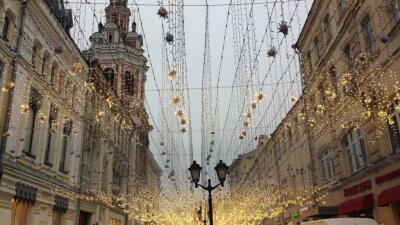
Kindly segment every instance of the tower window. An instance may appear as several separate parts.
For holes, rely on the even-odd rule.
[[[106,68],[103,72],[103,74],[108,84],[113,87],[114,85],[114,70],[110,68]]]
[[[126,94],[131,95],[133,95],[134,90],[134,86],[133,86],[134,81],[132,73],[129,71],[127,71],[125,75],[125,86]]]

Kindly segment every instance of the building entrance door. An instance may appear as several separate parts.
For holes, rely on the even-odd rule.
[[[90,223],[91,213],[86,212],[82,211],[80,211],[79,216],[79,225],[90,225]]]

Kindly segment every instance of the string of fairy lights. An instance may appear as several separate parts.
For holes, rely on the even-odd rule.
[[[365,48],[355,62],[362,68],[374,68],[357,71],[358,84],[367,86],[369,92],[365,93],[357,89],[351,98],[347,99],[345,104],[334,105],[339,94],[332,87],[328,87],[317,98],[326,98],[324,103],[316,100],[316,104],[305,109],[311,116],[307,118],[304,111],[297,107],[301,102],[309,99],[299,98],[304,92],[301,85],[301,64],[294,46],[300,33],[310,6],[310,0],[279,0],[273,1],[231,0],[227,3],[211,4],[206,0],[198,4],[187,4],[182,0],[164,0],[156,4],[144,3],[134,0],[128,5],[135,10],[135,16],[139,21],[152,77],[156,87],[151,91],[156,92],[159,103],[158,119],[152,111],[154,109],[148,96],[145,101],[154,130],[150,135],[152,149],[163,172],[161,193],[156,194],[151,190],[143,189],[140,195],[129,194],[117,197],[91,194],[63,193],[75,198],[90,200],[126,209],[130,217],[140,221],[158,224],[193,224],[193,214],[195,210],[190,193],[187,168],[190,161],[200,155],[205,174],[210,171],[218,159],[222,159],[229,163],[240,154],[246,153],[256,148],[259,135],[271,135],[279,128],[298,132],[297,137],[305,135],[304,127],[281,121],[288,113],[296,115],[296,120],[311,128],[311,132],[326,133],[337,135],[338,131],[332,131],[328,124],[341,124],[342,130],[360,126],[367,119],[380,128],[373,132],[376,139],[383,133],[387,123],[394,123],[387,110],[392,106],[392,100],[384,96],[385,84],[378,80],[385,75],[399,89],[399,78],[396,71],[390,71],[373,63]],[[267,174],[259,176],[252,186],[242,192],[220,193],[215,202],[216,221],[220,224],[257,224],[265,218],[272,218],[282,215],[289,206],[301,206],[311,201],[312,196],[317,196],[317,201],[323,202],[328,184],[312,186],[307,181],[300,187],[289,184],[282,186],[280,176]],[[190,88],[191,75],[188,68],[188,57],[186,53],[185,7],[200,7],[205,9],[205,19],[202,79],[201,87]],[[94,31],[94,26],[102,20],[96,11],[109,3],[81,0],[68,2],[73,12],[75,27],[71,35],[76,41],[79,48],[84,49],[90,46],[86,34]],[[142,7],[151,7],[155,9],[153,17],[159,17],[162,33],[159,44],[161,51],[161,66],[152,61],[156,53],[151,50],[143,19]],[[227,10],[221,50],[216,72],[212,74],[214,51],[212,47],[215,36],[210,31],[215,22],[210,19],[213,15],[209,7]],[[192,129],[192,124],[190,94],[193,89],[201,90],[200,129]],[[353,105],[361,105],[362,110],[357,117],[347,120],[335,118],[334,113]],[[299,164],[289,168],[298,175],[298,179],[309,179],[309,165]],[[346,67],[342,57],[327,62],[327,67],[314,73],[328,77],[330,72],[328,67],[332,65]],[[220,85],[225,75],[224,68],[229,66],[235,69],[230,75],[232,81],[232,85]],[[261,33],[256,30],[260,10],[265,14],[265,29]],[[350,74],[345,73],[338,81],[342,86],[352,82]],[[198,152],[193,147],[193,138],[201,137],[201,148]],[[222,89],[230,89],[229,103],[223,102]],[[81,22],[88,20],[90,10],[94,16],[90,24]],[[329,23],[337,16],[338,10],[330,16]],[[377,10],[371,13],[371,19],[380,14]],[[162,68],[160,73],[155,73],[154,66]],[[232,56],[227,56],[228,48],[232,49]],[[394,110],[400,111],[399,105],[394,105]],[[301,155],[296,148],[292,153]],[[400,92],[395,96],[400,101]],[[13,83],[5,88],[12,89]],[[388,24],[380,24],[384,29]],[[306,67],[304,77],[309,72]],[[383,49],[389,48],[386,44]]]

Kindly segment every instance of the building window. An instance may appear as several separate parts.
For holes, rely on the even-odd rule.
[[[399,22],[400,20],[400,0],[392,0],[393,8],[394,16],[396,21]]]
[[[310,75],[313,70],[313,65],[311,52],[309,50],[306,55],[305,72],[306,74]]]
[[[57,117],[58,111],[52,103],[50,107],[50,108],[48,124],[47,141],[46,139],[45,152],[44,163],[48,165],[52,166],[53,154],[55,151],[55,134],[57,130]]]
[[[12,12],[8,11],[5,14],[5,16],[3,24],[2,34],[2,38],[9,43],[12,41],[13,30],[14,25]]]
[[[127,71],[125,75],[125,82],[126,94],[131,95],[133,95],[134,89],[134,81],[133,76],[131,72]]]
[[[121,220],[115,219],[116,218],[111,218],[110,223],[110,225],[121,225]]]
[[[4,70],[4,62],[0,60],[0,79],[2,79]]]
[[[112,87],[114,87],[114,70],[110,68],[106,68],[103,72],[103,74],[108,84]]]
[[[47,76],[50,60],[50,56],[46,51],[43,56],[42,66],[42,70],[41,71],[44,78],[46,78],[46,74]]]
[[[338,95],[338,81],[335,67],[333,65],[329,70],[329,76],[331,83],[332,88],[336,95],[337,93]]]
[[[346,1],[348,0],[338,0],[338,8],[340,12],[343,12],[346,6]]]
[[[329,150],[324,151],[321,156],[321,160],[322,178],[325,180],[331,180],[335,178],[335,171],[334,166],[333,153],[331,149],[327,149]]]
[[[365,42],[367,46],[366,46],[367,51],[372,54],[373,53],[376,51],[376,43],[373,27],[372,21],[370,16],[368,15],[366,15],[363,19],[361,24],[363,31],[362,31],[364,36]]]
[[[390,137],[391,142],[392,150],[395,153],[400,153],[400,100],[396,100],[391,106],[389,111],[390,119],[388,122],[388,129]]]
[[[41,45],[37,42],[35,42],[35,43],[32,50],[32,67],[36,70],[38,67],[40,57]]]
[[[62,225],[62,222],[63,212],[59,210],[53,209],[53,221],[52,225]]]
[[[58,70],[58,64],[55,62],[53,62],[50,75],[50,82],[53,86],[55,89],[56,85]]]
[[[330,21],[330,16],[331,15],[327,14],[324,19],[323,24],[323,26],[325,38],[326,43],[327,43],[331,40],[332,36],[332,33]]]
[[[112,34],[109,34],[108,37],[108,42],[111,43],[112,43],[113,39],[113,38]]]
[[[314,42],[314,49],[316,57],[316,62],[318,62],[318,61],[321,57],[321,48],[319,38],[317,38],[319,37],[315,38],[313,44]]]
[[[30,210],[32,206],[32,203],[25,200],[21,200],[19,199],[13,198],[11,204],[11,225],[27,225],[28,223],[29,218]]]
[[[120,172],[115,168],[114,167],[113,172],[112,183],[115,185],[120,185],[120,180],[121,182],[120,177]],[[115,161],[114,166],[116,163]]]
[[[69,161],[69,156],[68,158],[69,153],[68,148],[70,136],[72,128],[72,122],[70,121],[64,124],[62,140],[61,141],[61,153],[59,167],[59,171],[66,173],[68,173]]]
[[[30,156],[34,156],[33,145],[35,136],[36,136],[37,115],[41,105],[42,98],[36,90],[32,89],[31,92],[29,101],[28,106],[29,104],[29,109],[27,117],[27,121],[26,132],[24,142],[25,140],[24,145],[23,152]]]
[[[81,182],[83,190],[90,189],[91,173],[92,155],[92,151],[91,149],[87,149],[83,151],[82,158],[82,164],[81,162],[82,170]]]
[[[351,45],[350,43],[346,45],[344,49],[345,58],[347,62],[348,68],[349,69],[351,73],[355,73],[354,56],[353,50]]]
[[[360,129],[352,129],[347,133],[346,138],[346,146],[348,154],[350,165],[351,171],[352,173],[356,172],[367,165],[367,159],[365,141],[362,133]]]

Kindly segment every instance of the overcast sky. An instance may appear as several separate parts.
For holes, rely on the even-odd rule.
[[[289,59],[295,54],[290,46],[294,44],[306,18],[308,10],[311,6],[313,0],[302,0],[297,3],[295,0],[285,0],[275,5],[274,12],[271,20],[269,21],[267,7],[272,12],[274,0],[255,0],[254,11],[255,30],[258,49],[268,23],[271,23],[272,31],[269,31],[264,44],[261,48],[258,71],[261,80],[267,75],[266,83],[283,82],[292,81],[290,77],[279,79],[287,66],[291,72],[291,77],[295,77],[298,72],[298,64],[294,63],[289,65]],[[205,16],[205,6],[187,6],[184,8],[185,14],[185,32],[189,88],[201,88],[204,44]],[[145,50],[150,56],[158,85],[161,86],[162,69],[161,52],[162,32],[160,19],[157,14],[158,6],[140,6],[140,12],[146,36],[146,40],[149,46],[149,51]],[[92,14],[94,10],[99,20],[104,16],[103,10],[107,0],[96,0],[96,5],[79,4],[78,2],[85,2],[85,0],[71,0],[69,6],[74,11],[75,21],[75,28],[71,34],[81,48],[85,48],[91,32],[97,31],[97,21]],[[212,74],[214,86],[216,86],[216,79],[221,51],[228,6],[210,6],[210,34]],[[270,132],[291,106],[289,97],[299,95],[299,87],[281,85],[277,95],[272,98],[272,94],[277,87],[273,85],[265,85],[263,91],[267,96],[264,103],[267,107],[268,103],[272,101],[271,111],[265,112],[272,115],[276,113],[280,114],[279,118],[264,123],[265,127],[270,123],[275,123],[268,129],[259,132]],[[193,131],[194,158],[200,160],[201,144],[200,124],[201,120],[201,89],[191,89],[189,93],[191,100],[191,116]],[[232,23],[229,22],[228,34],[222,67],[220,86],[231,86],[235,72],[235,65],[232,34]],[[159,100],[151,68],[147,74],[146,93],[150,106],[150,110],[155,119],[156,126],[160,126],[159,115]],[[279,60],[274,61],[267,57],[267,51],[272,46],[280,46],[280,42],[285,39],[277,33],[276,26],[282,19],[282,13],[284,19],[291,24],[290,33],[279,49]],[[220,96],[220,114],[221,130],[226,116],[231,88],[221,88],[219,92]],[[156,141],[151,143],[152,150],[160,163],[161,158],[157,153],[155,145],[159,145],[159,135],[153,131],[153,136]],[[204,4],[206,0],[186,0],[184,4]],[[209,4],[228,4],[230,0],[209,0]],[[137,0],[137,3],[157,4],[157,0]],[[224,130],[226,139],[230,138],[232,131]],[[133,0],[129,0],[130,8],[134,10]],[[285,104],[284,109],[280,110],[279,106]],[[80,34],[78,30],[84,30],[84,35]],[[226,128],[234,128],[233,123]],[[184,137],[187,144],[188,133]],[[251,2],[251,0],[242,0],[242,2]],[[81,21],[78,27],[76,21]],[[229,160],[233,158],[233,153],[228,153],[232,155]],[[235,140],[233,146],[238,144]],[[95,0],[86,0],[92,2]]]

